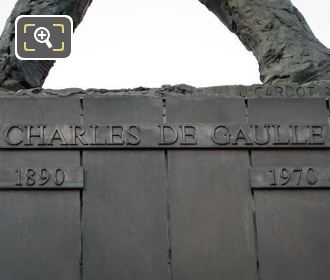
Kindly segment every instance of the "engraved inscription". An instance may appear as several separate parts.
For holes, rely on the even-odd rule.
[[[79,189],[83,188],[83,170],[81,167],[71,168],[58,168],[36,167],[12,168],[0,169],[0,189]]]
[[[177,126],[165,125],[159,125],[160,133],[160,138],[159,145],[171,145],[175,144],[184,145],[191,145],[193,146],[199,144],[197,143],[196,134],[196,127],[192,125],[181,125]]]
[[[269,169],[269,172],[271,176],[270,185],[273,186],[285,186],[289,185],[296,186],[307,185],[312,186],[316,184],[317,182],[317,174],[315,169],[311,167],[307,168],[273,168]]]
[[[23,125],[17,124],[7,127],[1,127],[0,148],[26,148],[30,149],[41,148],[105,148],[109,149],[126,148],[241,148],[294,147],[305,148],[318,147],[330,147],[329,124],[278,124],[274,123],[258,124],[241,124],[211,123],[209,124],[136,124],[102,125],[83,126],[79,125]]]
[[[239,96],[243,97],[256,98],[272,97],[277,98],[298,98],[305,97],[303,98],[314,97],[326,97],[330,96],[330,87],[326,86],[322,87],[317,87],[312,85],[306,86],[302,86],[295,84],[288,84],[284,85],[256,85],[249,87],[240,87],[239,92]]]
[[[50,170],[46,168],[43,168],[39,170],[29,168],[25,170],[19,169],[16,170],[17,176],[17,181],[16,186],[22,186],[24,185],[29,187],[36,186],[47,186],[47,183],[52,183],[58,186],[62,186],[65,182],[65,173],[63,169],[59,168],[55,170]]]
[[[285,167],[269,167],[271,168],[264,167],[256,168],[252,168],[250,172],[251,180],[251,188],[269,188],[273,189],[282,188],[330,188],[330,167],[289,167]]]

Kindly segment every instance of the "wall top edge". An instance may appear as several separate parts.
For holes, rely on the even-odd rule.
[[[35,88],[16,91],[0,88],[0,98],[3,97],[96,97],[119,96],[153,96],[157,97],[170,96],[214,96],[226,98],[326,98],[330,97],[330,81],[320,81],[316,82],[308,83],[302,85],[290,83],[280,83],[268,85],[256,84],[247,86],[243,85],[231,85],[204,87],[198,88],[184,84],[174,85],[164,85],[159,88],[151,88],[141,87],[130,89],[119,89],[113,90],[92,88],[84,90],[80,88],[52,89]]]

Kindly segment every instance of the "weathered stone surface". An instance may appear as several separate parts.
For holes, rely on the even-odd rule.
[[[245,151],[240,151],[236,153],[232,151],[170,150],[168,154],[169,202],[171,217],[171,234],[173,279],[237,279],[244,275],[243,279],[256,279],[254,234],[252,223],[252,196],[248,186],[248,174],[249,154]],[[167,97],[166,102],[166,122],[171,123],[187,123],[191,122],[208,123],[226,122],[233,123],[246,123],[244,100],[212,97],[181,96],[179,97]],[[235,177],[231,173],[231,169],[235,169]],[[239,222],[243,216],[246,223]]]
[[[68,190],[64,191],[28,190],[0,190],[0,208],[1,212],[0,223],[0,240],[1,246],[0,261],[1,279],[39,279],[62,280],[69,279],[76,280],[80,279],[79,275],[80,247],[80,212],[79,191]],[[79,153],[72,152],[32,151],[16,152],[0,151],[0,168],[10,168],[14,170],[23,166],[29,166],[50,167],[79,166]]]
[[[191,95],[206,96],[215,96],[227,98],[284,98],[299,98],[330,97],[330,81],[317,81],[303,84],[291,83],[278,83],[271,85],[266,85],[258,84],[247,86],[241,85],[205,87],[199,88],[183,84],[175,85],[165,85],[159,88],[151,88],[141,87],[130,89],[117,89],[113,90],[105,89],[98,89],[92,88],[85,90],[78,88],[70,88],[57,90],[51,89],[35,88],[18,90],[18,91],[0,88],[0,96],[16,97],[20,96],[33,97],[52,97],[87,96],[93,96],[97,97],[108,96],[136,95],[153,96],[187,96]]]
[[[307,188],[300,189],[305,186],[284,190],[280,188],[269,190],[254,190],[254,197],[256,208],[256,224],[260,270],[260,279],[288,279],[292,280],[323,279],[325,275],[329,275],[330,271],[329,263],[330,259],[329,251],[330,245],[330,228],[329,224],[330,212],[330,194],[328,190],[317,189],[313,190]],[[290,166],[300,168],[305,166],[314,167],[320,166],[328,167],[330,162],[329,157],[329,152],[324,150],[316,151],[295,151],[282,150],[278,151],[253,151],[251,161],[252,167],[269,167],[267,168]]]
[[[268,84],[278,82],[293,82],[302,83],[311,81],[324,80],[330,79],[330,50],[320,43],[311,30],[300,12],[292,4],[289,0],[278,0],[274,1],[264,0],[255,0],[251,1],[241,0],[199,0],[211,11],[227,26],[230,31],[234,32],[249,51],[252,51],[258,61],[261,81]]]
[[[28,190],[7,190],[1,189],[0,194],[1,209],[0,222],[0,240],[1,246],[0,261],[1,279],[68,279],[79,280],[79,265],[81,249],[80,218],[80,211],[79,190],[61,190],[57,191],[39,190],[30,178],[29,185],[34,185]],[[56,98],[41,99],[25,98],[2,98],[0,104],[0,123],[26,122],[37,123],[43,122],[56,124],[69,120],[80,122],[80,111],[79,100],[75,99],[67,100]],[[80,158],[79,151],[35,151],[27,150],[23,152],[0,150],[0,169],[9,169],[14,172],[18,169],[29,168],[33,169],[54,168],[77,168],[80,164]],[[0,177],[3,186],[5,178]],[[22,181],[25,185],[25,172]]]
[[[328,116],[328,112],[325,101],[320,98],[311,100],[306,98],[294,99],[277,98],[275,99],[253,99],[248,101],[248,111],[249,121],[251,124],[278,123],[305,124],[327,123]]]
[[[72,17],[74,24],[74,28],[76,28],[82,20],[92,0],[47,0],[43,1],[27,0],[19,0],[16,4],[10,16],[7,21],[3,32],[0,38],[0,87],[16,90],[24,88],[33,88],[42,86],[49,71],[54,64],[54,61],[22,61],[17,59],[15,55],[15,20],[18,15],[27,15],[31,14],[38,15],[58,15],[65,14]]]
[[[127,149],[117,142],[114,148],[75,145],[63,150],[64,145],[56,146],[26,145],[23,149],[0,147],[0,171],[8,168],[13,172],[34,168],[38,170],[33,178],[40,176],[40,168],[84,168],[84,188],[80,190],[56,189],[40,189],[38,185],[27,184],[27,175],[24,171],[21,178],[27,188],[15,188],[17,180],[8,180],[0,175],[0,186],[7,185],[7,189],[0,188],[0,270],[5,279],[158,279],[162,280],[225,279],[327,279],[329,272],[330,229],[329,225],[330,201],[328,190],[316,187],[330,187],[330,172],[322,173],[318,171],[329,170],[329,144],[312,148],[311,142],[294,147],[290,144],[256,150],[254,145],[244,145],[238,150],[217,147],[213,150],[201,148],[197,145],[188,147],[179,136],[180,144],[170,149],[165,145],[139,149]],[[324,96],[320,98],[242,98],[241,92],[267,92],[268,86],[228,87],[197,89],[184,85],[154,89],[121,90],[117,91],[72,89],[56,91],[34,89],[0,97],[0,127],[44,124],[48,128],[67,124],[80,127],[106,127],[108,134],[122,141],[120,132],[113,133],[110,127],[136,122],[142,126],[193,123],[203,125],[228,123],[240,126],[254,124],[274,124],[312,125],[329,127],[329,106],[324,93],[327,83],[316,83],[312,92]],[[268,188],[254,188],[250,170],[261,168],[262,176],[269,174],[269,169],[277,170],[277,183]],[[290,182],[286,173],[279,173],[284,168],[311,168],[316,171],[318,183],[303,176],[300,185],[296,185],[297,175]],[[88,131],[78,130],[71,139],[84,139]],[[33,130],[30,136],[40,145],[41,131]],[[311,130],[315,143],[321,139],[320,129]],[[205,137],[213,136],[207,130],[200,130]],[[304,85],[296,92],[301,93],[311,85]],[[245,134],[238,137],[244,144]],[[7,135],[0,130],[0,139]],[[189,131],[186,138],[191,139]]]
[[[168,279],[168,266],[167,262],[168,246],[166,211],[166,171],[163,151],[153,151],[147,150],[138,152],[132,151],[98,151],[92,150],[83,152],[83,164],[87,171],[86,178],[86,186],[88,190],[82,194],[83,200],[83,212],[84,234],[83,242],[84,254],[83,259],[84,263],[83,274],[85,280],[100,279],[155,279],[164,280]],[[116,123],[126,123],[133,120],[143,123],[157,123],[162,122],[162,100],[158,97],[115,96],[106,98],[85,98],[84,103],[84,123],[88,125]]]

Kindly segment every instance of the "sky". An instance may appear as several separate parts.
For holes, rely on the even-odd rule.
[[[77,29],[73,37],[73,49],[69,58],[57,61],[43,87],[57,89],[70,87],[89,88],[104,88],[111,89],[142,87],[159,87],[165,84],[187,84],[198,87],[241,84],[248,85],[260,82],[259,78],[258,65],[252,53],[248,52],[235,35],[228,31],[222,23],[197,0],[127,0],[123,1],[109,0],[94,0],[84,19]],[[292,0],[293,4],[302,12],[315,34],[322,43],[330,47],[329,29],[330,25],[330,1],[324,0]],[[0,31],[14,6],[16,0],[1,0],[0,7]]]

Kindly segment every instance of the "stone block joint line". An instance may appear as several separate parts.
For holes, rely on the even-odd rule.
[[[84,219],[83,212],[83,190],[80,190],[79,199],[80,197],[80,279],[83,280],[84,278],[84,252],[83,247],[84,249],[83,242],[83,217]],[[84,109],[83,102],[84,102],[83,98],[80,98],[80,120],[82,125],[84,122]],[[80,166],[83,167],[83,150],[81,150],[79,151],[80,161]]]

